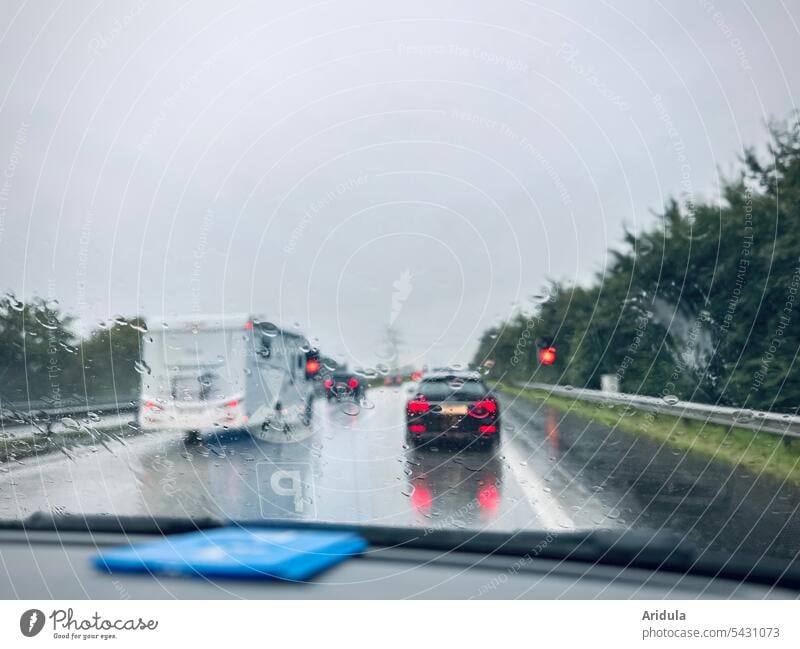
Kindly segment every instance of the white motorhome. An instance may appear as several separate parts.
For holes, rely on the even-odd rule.
[[[306,375],[310,348],[308,342],[299,331],[282,328],[264,320],[243,315],[210,315],[148,320],[148,332],[142,335],[141,394],[139,421],[143,430],[180,430],[192,435],[202,435],[229,429],[247,429],[255,438],[273,439],[276,431],[309,425],[312,413],[313,381]]]

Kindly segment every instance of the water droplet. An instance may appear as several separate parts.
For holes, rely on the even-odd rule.
[[[73,430],[80,430],[80,424],[74,419],[70,417],[63,417],[61,420],[62,426],[63,424],[65,428]]]
[[[22,300],[18,300],[13,293],[7,293],[6,298],[11,309],[20,312],[24,310],[25,306],[24,302]]]
[[[535,304],[543,304],[547,302],[550,298],[549,293],[545,291],[541,291],[530,296],[530,300]]]
[[[662,401],[667,405],[671,406],[676,405],[679,401],[678,397],[674,395],[668,394],[670,395],[665,395],[662,397]]]
[[[276,337],[279,333],[279,329],[274,323],[266,321],[258,321],[257,324],[257,329],[263,336],[271,338]]]
[[[137,373],[142,374],[151,374],[151,368],[142,360],[137,360],[134,364],[134,368]]]
[[[639,238],[636,243],[636,249],[637,253],[641,256],[645,256],[649,255],[652,251],[654,246],[652,242],[647,238]]]
[[[359,402],[360,407],[367,410],[375,408],[375,404],[373,402],[366,398],[362,398]]]
[[[47,318],[47,315],[40,312],[35,312],[35,319],[40,325],[46,329],[51,330],[55,330],[58,326],[58,322]]]
[[[350,416],[355,416],[359,414],[361,409],[357,403],[353,402],[345,402],[341,408],[342,412]]]
[[[449,383],[449,387],[454,390],[459,390],[463,387],[465,382],[463,378],[457,377],[452,379]]]

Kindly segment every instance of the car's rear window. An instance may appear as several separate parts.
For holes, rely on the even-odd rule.
[[[419,392],[425,396],[428,400],[437,400],[452,399],[456,400],[469,399],[477,399],[482,398],[487,395],[488,389],[481,381],[454,376],[434,379],[424,380],[420,383]]]

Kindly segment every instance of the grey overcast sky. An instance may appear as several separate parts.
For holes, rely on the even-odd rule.
[[[800,8],[797,2],[764,1],[490,2],[169,2],[138,0],[123,2],[1,2],[0,7],[0,289],[26,298],[37,295],[56,299],[86,327],[117,314],[262,313],[281,323],[297,323],[328,352],[365,365],[379,361],[385,328],[392,323],[404,341],[400,357],[408,363],[468,362],[483,329],[505,317],[550,278],[584,282],[604,266],[608,247],[618,245],[624,229],[646,226],[669,196],[715,197],[721,174],[730,174],[744,145],[764,143],[766,121],[789,116],[800,92]]]

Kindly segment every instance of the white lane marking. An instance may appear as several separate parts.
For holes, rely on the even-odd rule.
[[[536,514],[547,529],[559,530],[576,528],[575,523],[561,506],[558,500],[548,489],[544,483],[531,468],[523,465],[529,458],[524,457],[510,440],[505,440],[502,449],[510,465],[513,476]]]

